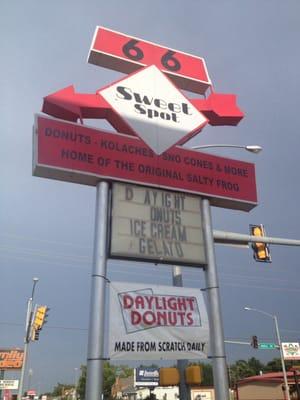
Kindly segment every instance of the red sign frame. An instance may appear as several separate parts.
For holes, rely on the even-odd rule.
[[[88,62],[92,64],[129,74],[143,67],[151,65],[156,65],[162,72],[166,73],[177,86],[179,88],[201,94],[204,94],[208,88],[212,85],[204,59],[196,56],[172,49],[144,40],[102,27],[97,26],[95,31],[88,57]]]
[[[52,118],[36,114],[34,133],[34,148],[33,175],[42,177],[95,186],[101,179],[127,182],[166,189],[197,194],[209,198],[212,205],[232,209],[249,211],[257,205],[257,199],[255,175],[255,166],[251,163],[216,156],[176,146],[158,156],[138,138]]]

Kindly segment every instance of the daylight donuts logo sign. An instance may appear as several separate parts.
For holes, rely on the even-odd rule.
[[[127,333],[163,326],[171,326],[192,327],[201,326],[201,321],[200,314],[196,298],[188,296],[162,295],[155,295],[152,289],[145,289],[141,291],[120,293],[118,294],[120,305]]]
[[[202,293],[199,289],[188,288],[188,297],[186,293],[186,288],[154,285],[149,286],[125,282],[111,282],[110,286],[109,355],[111,359],[137,360],[144,359],[187,359],[206,358],[209,350],[209,327],[207,313]]]

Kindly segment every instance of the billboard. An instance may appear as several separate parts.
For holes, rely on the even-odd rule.
[[[127,182],[159,188],[201,195],[210,199],[211,205],[227,208],[249,211],[257,205],[255,170],[254,164],[216,156],[177,146],[173,147],[160,155],[156,154],[137,137],[115,133],[47,117],[38,114],[35,121],[34,136],[33,175],[42,177],[95,186],[102,179]]]
[[[159,368],[151,367],[139,367],[134,369],[134,377],[135,381],[134,382],[134,386],[139,387],[149,387],[158,386],[159,384]]]
[[[116,360],[158,360],[162,358],[166,360],[207,358],[209,345],[209,330],[207,313],[202,293],[199,289],[141,284],[136,284],[124,282],[110,282],[110,301],[109,346],[110,358]]]
[[[0,370],[3,369],[3,370],[10,369],[22,369],[23,359],[24,354],[23,350],[17,349],[0,349]]]
[[[282,347],[283,355],[285,360],[300,360],[300,345],[298,342],[294,342],[290,343],[283,342],[281,343]]]
[[[169,192],[151,188],[126,184],[114,183],[113,188],[111,241],[110,256],[129,259],[130,258],[164,263],[177,263],[200,266],[206,264],[206,258],[203,235],[200,201],[199,197],[177,192]]]

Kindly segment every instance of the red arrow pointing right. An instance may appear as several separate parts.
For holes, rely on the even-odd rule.
[[[192,104],[208,118],[209,124],[214,126],[221,125],[237,125],[244,116],[244,114],[236,104],[236,95],[231,94],[211,93],[207,99],[189,99]]]

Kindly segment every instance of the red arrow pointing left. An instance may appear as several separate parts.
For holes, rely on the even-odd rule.
[[[75,122],[79,119],[81,120],[85,118],[92,119],[105,119],[118,131],[127,134],[134,135],[134,133],[130,127],[113,111],[111,107],[101,95],[97,94],[87,94],[75,93],[73,85],[72,85],[47,96],[44,99],[42,111],[47,114],[62,119]]]

